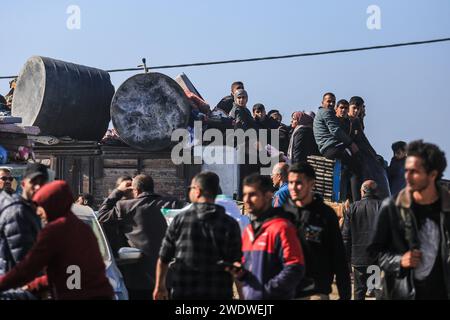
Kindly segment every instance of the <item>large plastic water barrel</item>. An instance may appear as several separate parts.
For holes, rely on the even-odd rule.
[[[118,89],[111,104],[111,116],[114,127],[123,141],[135,148],[147,151],[161,151],[171,146],[171,136],[174,130],[187,127],[191,110],[191,105],[184,92],[180,86],[172,79],[164,74],[151,72],[153,73],[140,74],[133,76],[123,83]]]
[[[58,137],[69,136],[77,140],[98,141],[104,136],[110,121],[110,104],[115,91],[108,73],[102,70],[60,61],[45,57],[35,56],[28,60],[20,73],[14,95],[12,111],[13,116],[23,117],[23,125],[32,125],[40,127],[42,135],[50,135]]]

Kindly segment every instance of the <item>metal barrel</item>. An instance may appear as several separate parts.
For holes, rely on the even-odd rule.
[[[41,127],[41,135],[49,135],[58,137],[69,136],[75,139],[89,141],[100,141],[108,128],[110,120],[110,104],[115,91],[111,82],[109,74],[105,71],[89,67],[74,64],[45,57],[35,56],[27,61],[19,76],[13,100],[12,114],[23,119],[22,125]]]
[[[112,100],[111,107],[111,116],[114,127],[123,141],[132,147],[147,151],[158,151],[166,149],[172,145],[171,136],[174,130],[187,127],[191,111],[191,105],[184,92],[180,86],[172,79],[164,74],[151,72],[153,73],[138,74],[125,81],[118,89]]]

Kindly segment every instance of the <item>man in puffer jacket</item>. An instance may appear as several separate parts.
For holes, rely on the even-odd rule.
[[[74,197],[67,183],[63,181],[56,181],[44,186],[34,195],[33,200],[38,206],[38,213],[42,219],[47,221],[45,228],[39,233],[37,241],[23,260],[4,276],[0,277],[0,291],[23,286],[38,276],[41,271],[47,269],[47,282],[52,292],[54,299],[61,300],[102,299],[112,299],[113,291],[105,274],[105,266],[99,249],[97,240],[91,229],[71,212]],[[39,283],[46,283],[45,278],[41,277]]]
[[[48,174],[47,169],[44,165],[38,164],[29,164],[26,169],[22,183],[23,192],[21,197],[17,194],[11,195],[5,192],[0,193],[0,275],[5,274],[23,259],[35,242],[38,234],[41,228],[41,224],[31,200],[35,192],[48,181]]]

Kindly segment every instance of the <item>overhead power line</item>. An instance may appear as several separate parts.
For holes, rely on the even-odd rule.
[[[294,54],[275,56],[242,59],[226,60],[205,62],[158,66],[148,67],[148,68],[153,70],[162,69],[170,69],[177,68],[194,67],[216,65],[252,62],[273,60],[288,59],[304,57],[326,55],[343,53],[374,50],[421,45],[450,41],[450,38],[441,38],[439,39],[399,43],[385,45],[362,47],[356,48],[342,49],[327,51],[314,52]],[[133,68],[118,69],[106,70],[110,73],[124,72],[141,71],[145,69],[143,67]],[[0,77],[0,79],[12,79],[17,76],[3,76],[5,77]]]

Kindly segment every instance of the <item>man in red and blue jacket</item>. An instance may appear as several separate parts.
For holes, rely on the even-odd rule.
[[[243,234],[243,253],[242,266],[236,266],[243,269],[239,272],[235,272],[238,280],[242,283],[244,298],[248,300],[270,300],[291,299],[295,298],[295,290],[304,273],[304,261],[302,249],[294,226],[285,216],[286,214],[282,208],[271,208],[272,192],[272,184],[270,178],[254,174],[245,179],[243,185],[244,204],[246,211],[252,215],[252,222],[245,230]]]

